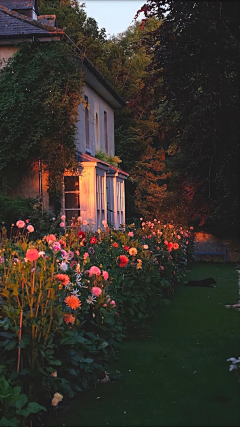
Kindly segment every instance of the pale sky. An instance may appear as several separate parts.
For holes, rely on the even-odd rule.
[[[98,22],[99,28],[105,28],[107,35],[116,35],[126,30],[133,22],[132,22],[136,13],[146,1],[142,0],[93,0],[79,0],[79,3],[85,3],[87,16],[94,18]],[[143,17],[142,15],[139,19]]]

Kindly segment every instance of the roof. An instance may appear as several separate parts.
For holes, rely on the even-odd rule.
[[[116,173],[117,172],[127,177],[129,176],[129,174],[118,168],[112,165],[97,158],[84,153],[78,152],[77,151],[76,160],[79,162],[93,162],[100,163],[108,167],[110,173],[112,172]]]
[[[85,55],[81,62],[81,66],[83,70],[85,77],[85,82],[88,84],[114,108],[121,108],[126,106],[126,102],[121,96],[106,79],[103,75],[90,61]]]
[[[50,36],[64,34],[64,30],[45,24],[41,23],[17,12],[8,9],[0,4],[0,38],[17,38],[23,35],[32,35],[46,36],[44,37]]]
[[[0,0],[0,39],[16,39],[22,36],[34,36],[51,37],[65,34],[64,30],[54,27],[55,15],[38,16],[38,20],[32,19],[13,10],[14,9],[23,10],[37,8],[37,0]],[[94,90],[114,108],[121,108],[126,106],[126,102],[100,72],[79,49],[83,60],[78,59],[79,64],[84,73],[86,83]],[[66,37],[71,40],[67,35],[66,33]],[[45,23],[47,20],[49,23]]]
[[[4,6],[11,10],[26,10],[31,9],[29,10],[35,9],[36,13],[38,12],[37,1],[35,0],[0,0],[0,4],[3,6]]]

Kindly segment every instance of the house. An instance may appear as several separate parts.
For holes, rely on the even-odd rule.
[[[114,110],[125,107],[125,102],[104,77],[85,56],[81,62],[79,59],[79,65],[83,70],[85,78],[85,84],[83,88],[83,102],[78,109],[78,118],[76,140],[76,159],[79,165],[78,171],[74,176],[69,170],[64,174],[63,181],[62,213],[65,213],[67,224],[71,222],[72,218],[80,216],[96,229],[105,221],[117,229],[125,220],[125,184],[128,174],[120,169],[95,157],[97,152],[101,151],[110,156],[115,156],[114,127]],[[64,35],[64,31],[56,27],[56,17],[52,15],[38,16],[37,0],[0,0],[0,69],[4,67],[11,56],[18,50],[21,43],[26,40],[31,41],[38,40],[45,43],[60,40]],[[41,197],[45,208],[50,208],[47,187],[47,175],[42,170],[41,162],[39,160],[26,175],[14,195],[23,195],[27,197]]]

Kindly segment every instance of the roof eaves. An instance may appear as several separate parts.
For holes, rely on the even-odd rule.
[[[128,176],[130,175],[126,172],[112,165],[97,158],[84,153],[78,152],[77,153],[77,161],[82,162],[84,162],[84,159],[90,162],[95,162],[100,163],[115,171],[126,176]]]
[[[83,64],[103,85],[119,103],[124,107],[126,106],[126,102],[122,97],[113,87],[103,75],[92,63],[85,55],[83,58]]]

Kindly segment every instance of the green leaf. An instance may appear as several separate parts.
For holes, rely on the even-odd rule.
[[[8,343],[5,347],[6,350],[11,350],[15,348],[17,344],[17,342],[16,341],[12,341]]]
[[[30,412],[28,413],[36,413],[42,410],[46,411],[46,408],[45,407],[41,405],[36,402],[30,402],[27,407],[26,410]]]
[[[109,344],[109,343],[105,341],[100,345],[99,349],[103,349],[107,347]]]
[[[50,360],[49,363],[50,364],[56,366],[61,366],[62,365],[62,361],[60,360],[56,360],[58,359],[54,360]]]
[[[15,403],[16,406],[19,411],[20,411],[25,404],[26,404],[28,399],[26,395],[25,394],[21,394],[19,397],[19,398]]]
[[[28,417],[29,413],[30,412],[25,409],[22,410],[21,409],[18,413],[18,415],[21,415],[25,417]]]
[[[94,362],[94,359],[90,358],[85,358],[87,359],[83,359],[82,362],[90,364]]]
[[[69,370],[68,370],[71,375],[77,376],[78,375],[75,369],[73,368],[69,368]]]
[[[3,427],[15,427],[19,425],[20,423],[20,421],[15,418],[15,417],[10,420],[9,420],[4,417],[2,418],[1,418],[0,422],[0,426]]]

